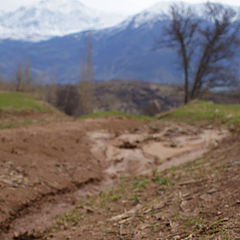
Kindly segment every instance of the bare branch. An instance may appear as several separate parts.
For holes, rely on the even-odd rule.
[[[194,11],[191,7],[187,7],[185,4],[181,3],[179,4],[173,4],[170,8],[169,12],[170,16],[170,24],[165,29],[165,33],[168,37],[168,47],[171,46],[175,48],[177,52],[180,59],[180,65],[182,66],[184,73],[185,93],[185,97],[184,101],[186,104],[189,100],[189,85],[190,63],[195,51],[193,44],[195,36],[196,35],[199,23],[200,23],[198,19],[194,17],[195,15]]]
[[[200,94],[202,88],[208,86],[216,84],[229,84],[229,79],[235,79],[234,74],[237,71],[229,71],[231,65],[237,52],[236,50],[240,45],[240,24],[236,22],[236,12],[233,8],[225,6],[221,4],[212,3],[208,2],[203,6],[201,15],[200,16],[194,11],[193,7],[182,4],[174,4],[169,8],[170,21],[169,25],[165,28],[167,43],[165,46],[175,48],[179,58],[179,62],[184,72],[185,94],[185,103],[187,103],[189,99],[197,98]],[[191,91],[188,90],[191,86]]]

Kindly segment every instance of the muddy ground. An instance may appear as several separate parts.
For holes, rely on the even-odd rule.
[[[222,139],[227,138],[228,132],[222,129],[214,129],[210,126],[202,128],[189,126],[181,124],[161,123],[148,123],[138,120],[116,117],[118,118],[89,119],[83,120],[43,124],[0,131],[0,240],[17,239],[140,239],[139,230],[133,234],[130,229],[138,229],[135,221],[127,223],[130,228],[127,233],[123,229],[126,222],[118,222],[130,218],[120,215],[129,211],[132,215],[144,207],[139,205],[141,196],[136,195],[134,208],[127,200],[122,199],[121,204],[116,201],[117,205],[113,211],[93,210],[95,206],[80,207],[83,211],[92,214],[89,219],[82,218],[81,228],[77,228],[78,224],[68,223],[67,227],[60,221],[59,228],[54,227],[58,221],[60,215],[67,211],[74,211],[80,202],[85,202],[94,197],[95,201],[106,191],[120,183],[123,178],[133,178],[144,174],[152,179],[153,175],[168,169],[188,162],[200,157],[212,148],[218,148]],[[163,195],[166,202],[168,197],[175,199],[175,194],[186,196],[178,189]],[[97,222],[110,221],[113,227],[98,226]],[[150,234],[147,239],[157,239],[155,235]],[[192,187],[191,182],[180,186],[190,186],[190,192]],[[144,192],[151,196],[152,188]],[[165,222],[169,219],[164,212],[163,217]],[[158,238],[167,240],[166,235]],[[148,227],[143,227],[144,232]],[[123,189],[129,189],[126,185]],[[124,191],[123,195],[129,195]],[[111,228],[112,233],[107,232]],[[189,212],[193,211],[190,206]],[[106,204],[111,206],[112,202]],[[148,216],[149,212],[143,215]],[[164,207],[169,205],[164,203]],[[167,213],[170,208],[166,208]],[[81,221],[77,218],[77,223]],[[134,192],[131,188],[130,193]]]
[[[119,240],[123,239],[128,240],[150,239],[159,240],[188,240],[192,239],[211,240],[240,240],[240,193],[239,189],[240,183],[240,161],[239,136],[228,138],[218,145],[213,148],[211,152],[206,153],[201,157],[192,162],[188,162],[183,165],[160,172],[154,171],[146,175],[137,177],[131,179],[124,179],[115,187],[109,191],[98,195],[98,196],[79,203],[76,208],[70,211],[58,218],[50,232],[46,235],[46,239],[62,240],[69,239],[109,239]]]

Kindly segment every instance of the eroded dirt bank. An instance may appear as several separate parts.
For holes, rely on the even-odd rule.
[[[27,233],[35,230],[40,232],[46,230],[52,223],[57,216],[74,207],[79,200],[104,190],[118,182],[121,177],[138,175],[146,173],[157,167],[160,170],[192,160],[208,150],[209,146],[216,145],[227,134],[224,130],[200,129],[182,125],[160,125],[156,127],[152,127],[138,120],[119,118],[106,118],[104,119],[93,119],[77,121],[46,124],[37,126],[0,131],[0,221],[1,239],[26,239]]]
[[[160,172],[154,171],[148,174],[140,176],[128,178],[124,178],[121,182],[109,190],[105,192],[89,198],[85,201],[81,201],[73,210],[68,212],[57,219],[51,230],[45,237],[50,240],[64,240],[69,239],[74,240],[83,239],[100,240],[104,239],[109,240],[138,240],[143,239],[166,240],[198,240],[202,239],[211,240],[240,239],[239,211],[240,207],[240,193],[239,189],[240,179],[240,162],[239,158],[240,154],[239,144],[240,136],[237,134],[228,137],[219,144],[212,146],[211,150],[207,152],[195,160],[184,164],[177,167],[173,167]]]

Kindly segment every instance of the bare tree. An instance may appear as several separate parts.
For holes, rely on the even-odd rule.
[[[47,100],[47,94],[48,96],[46,84],[47,84],[47,78],[46,73],[42,72],[43,73],[39,74],[37,78],[35,78],[35,91],[39,99],[45,101]]]
[[[52,72],[50,79],[50,81],[48,87],[48,98],[47,96],[48,103],[49,101],[52,105],[56,105],[56,97],[57,91],[56,76],[54,72]]]
[[[78,90],[75,85],[59,85],[56,94],[56,104],[57,108],[63,111],[67,114],[73,116],[74,116],[78,113],[77,112],[79,101],[79,97]]]
[[[92,50],[91,37],[90,32],[86,37],[85,43],[85,47],[82,61],[81,62],[81,70],[79,86],[79,93],[80,99],[79,108],[80,114],[85,114],[92,113],[94,109],[94,82],[93,84],[94,78],[93,62],[92,55]]]
[[[0,91],[3,90],[4,90],[4,85],[3,78],[1,72],[0,73]]]
[[[31,67],[29,62],[28,61],[25,67],[25,71],[24,78],[25,82],[24,86],[25,84],[25,88],[24,90],[28,92],[32,92],[33,89],[32,86],[33,88],[32,83],[31,68]]]
[[[198,19],[194,17],[195,15],[194,10],[190,6],[186,6],[182,3],[178,4],[174,4],[170,6],[170,10],[169,10],[171,21],[169,26],[165,28],[165,32],[169,38],[166,43],[168,47],[173,47],[177,49],[177,53],[180,59],[180,64],[184,71],[184,78],[185,94],[184,101],[186,104],[189,100],[189,84],[190,64],[194,51],[193,40],[195,36],[199,23]]]
[[[187,6],[183,4],[175,4],[171,6],[169,11],[170,15],[170,24],[164,29],[167,37],[167,47],[172,47],[176,49],[180,60],[180,64],[184,73],[185,97],[184,102],[186,103],[191,99],[198,98],[204,86],[205,87],[214,86],[221,83],[225,84],[234,77],[232,69],[230,70],[240,41],[239,36],[240,25],[236,22],[235,23],[236,12],[233,8],[224,6],[220,4],[212,3],[209,2],[204,4],[201,15],[197,14],[192,6]]]
[[[23,91],[24,87],[24,78],[22,69],[22,65],[19,63],[16,76],[16,91]]]

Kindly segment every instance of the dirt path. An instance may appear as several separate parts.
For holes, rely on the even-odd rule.
[[[162,170],[194,159],[204,153],[211,144],[217,144],[227,133],[221,130],[207,129],[202,130],[187,126],[168,125],[153,129],[140,121],[121,118],[107,118],[103,119],[85,120],[59,123],[0,131],[0,228],[1,232],[0,239],[27,239],[26,232],[43,231],[50,227],[55,218],[64,212],[73,208],[79,200],[109,188],[119,181],[121,177],[143,174],[158,168]]]

